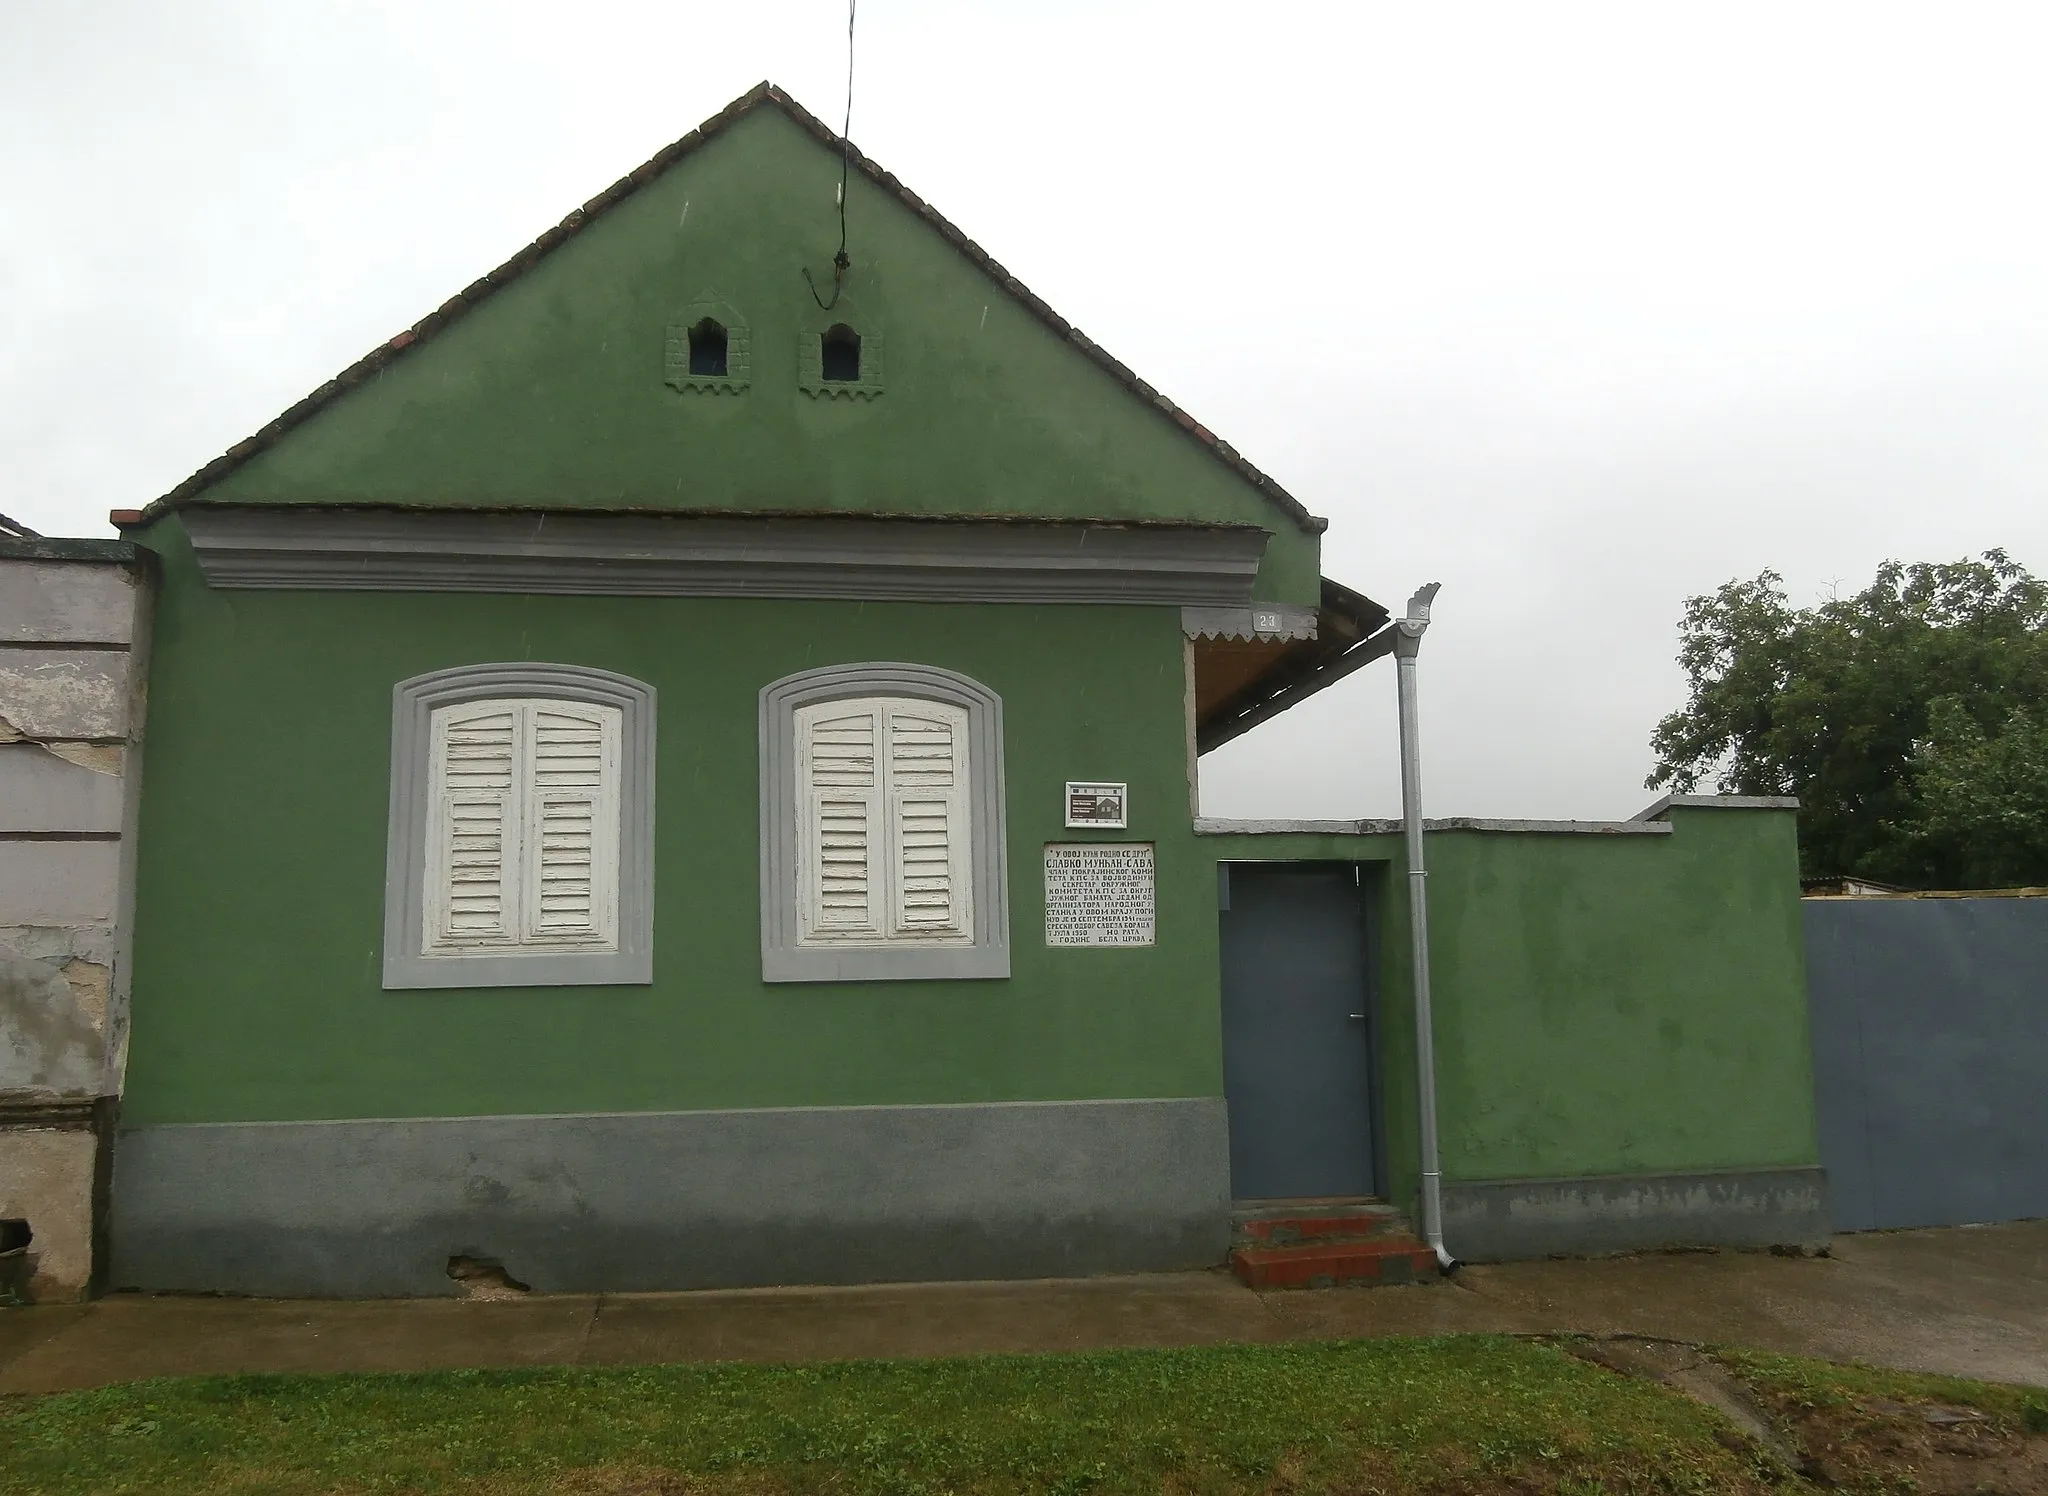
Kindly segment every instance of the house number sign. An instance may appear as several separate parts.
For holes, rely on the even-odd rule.
[[[1046,944],[1055,947],[1146,947],[1155,944],[1155,858],[1152,844],[1056,843],[1045,845]]]

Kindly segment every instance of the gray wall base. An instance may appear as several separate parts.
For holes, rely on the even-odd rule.
[[[1831,1235],[1826,1179],[1820,1166],[1445,1184],[1443,1190],[1445,1245],[1459,1260],[1484,1262],[1681,1247],[1821,1246]]]
[[[1164,1100],[146,1126],[119,1135],[113,1188],[111,1286],[291,1296],[447,1295],[457,1290],[445,1271],[452,1254],[493,1259],[538,1291],[640,1291],[761,1285],[1052,1276],[1184,1268],[1219,1263],[1227,1247],[1228,1137],[1222,1098]]]

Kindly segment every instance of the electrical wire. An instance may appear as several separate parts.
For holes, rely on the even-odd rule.
[[[843,288],[845,275],[851,264],[847,249],[846,211],[850,161],[850,126],[854,72],[854,34],[857,0],[848,0],[847,55],[847,72],[845,116],[841,134],[842,172],[837,194],[840,237],[839,246],[833,258],[833,289],[831,301],[827,301],[820,296],[808,266],[803,267],[803,273],[814,299],[821,309],[829,311],[835,307]]]

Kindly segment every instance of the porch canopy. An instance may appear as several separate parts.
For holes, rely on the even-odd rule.
[[[1263,604],[1231,608],[1183,607],[1183,628],[1192,643],[1197,751],[1203,754],[1245,733],[1393,650],[1397,630],[1386,607],[1326,577],[1322,579],[1318,608]]]

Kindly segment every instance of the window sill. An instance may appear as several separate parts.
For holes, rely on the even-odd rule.
[[[860,947],[763,949],[762,980],[768,983],[1007,979],[1011,975],[1008,946],[986,945],[977,947],[921,948]]]
[[[452,957],[386,956],[382,984],[383,990],[532,987],[571,987],[652,984],[651,951],[606,952],[596,953],[549,953]]]

